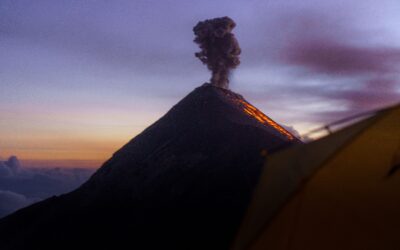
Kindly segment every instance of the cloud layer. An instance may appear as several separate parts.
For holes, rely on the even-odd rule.
[[[73,169],[51,168],[22,168],[16,156],[12,156],[6,161],[0,161],[0,218],[34,202],[45,199],[54,195],[57,195],[71,191],[76,188],[88,179],[94,170],[92,169]]]
[[[17,210],[24,207],[29,205],[38,200],[34,199],[29,199],[23,195],[13,192],[0,190],[0,218]]]

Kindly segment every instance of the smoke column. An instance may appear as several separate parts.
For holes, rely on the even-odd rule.
[[[195,56],[199,58],[203,63],[207,65],[208,69],[212,72],[211,83],[219,87],[228,88],[229,82],[228,76],[231,69],[236,68],[240,63],[239,57],[241,50],[237,41],[233,33],[230,33],[236,25],[232,19],[228,17],[223,17],[219,18],[209,19],[199,22],[193,29],[195,36],[194,42],[198,44],[201,50],[200,52],[195,53]]]

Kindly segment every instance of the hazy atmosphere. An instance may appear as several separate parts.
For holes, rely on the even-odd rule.
[[[141,249],[208,250],[347,249],[400,250],[400,201],[400,0],[200,0],[0,0],[0,250],[51,249]]]
[[[400,49],[400,29],[398,23],[400,1],[300,1],[267,1],[102,1],[25,1],[3,0],[0,4],[0,110],[0,155],[5,160],[11,155],[17,155],[26,167],[97,167],[117,149],[161,116],[174,104],[194,88],[209,80],[210,74],[194,55],[197,50],[192,29],[199,20],[228,15],[237,23],[235,33],[242,49],[241,64],[231,75],[230,89],[241,94],[264,112],[277,121],[294,128],[301,133],[352,114],[392,104],[400,98],[399,75]]]

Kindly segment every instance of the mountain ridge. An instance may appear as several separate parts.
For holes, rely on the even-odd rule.
[[[177,249],[227,249],[240,222],[257,181],[264,159],[262,154],[269,153],[282,147],[300,143],[296,138],[237,94],[231,91],[206,84],[197,88],[175,105],[162,117],[118,150],[87,182],[71,193],[50,199],[14,213],[0,221],[0,235],[8,235],[4,249],[21,249],[34,246],[46,248],[63,241],[63,247],[71,247],[78,242],[91,247],[114,247],[119,244],[144,249],[154,249],[162,247]],[[26,228],[18,233],[25,241],[16,242],[14,233],[21,227]],[[39,234],[50,236],[50,241],[44,243],[37,239]]]

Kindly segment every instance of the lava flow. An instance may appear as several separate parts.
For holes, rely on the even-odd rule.
[[[236,101],[238,102],[242,109],[247,115],[251,116],[263,124],[268,126],[268,125],[273,127],[280,133],[285,136],[290,140],[294,140],[294,136],[278,124],[264,114],[255,107],[249,103],[242,99],[237,99]]]

